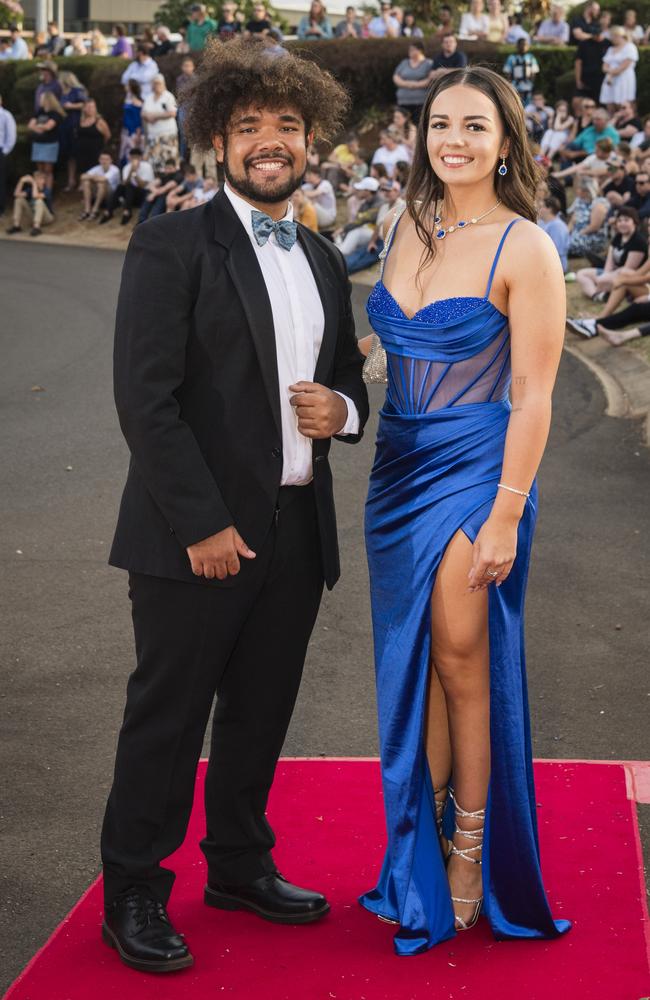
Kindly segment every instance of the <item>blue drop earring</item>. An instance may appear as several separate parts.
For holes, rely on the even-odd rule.
[[[501,165],[499,166],[498,171],[499,175],[504,176],[508,173],[508,169],[505,162],[505,157],[501,157],[502,161]]]

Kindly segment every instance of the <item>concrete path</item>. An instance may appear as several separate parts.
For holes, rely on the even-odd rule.
[[[2,364],[0,368],[1,441],[0,598],[2,605],[0,711],[2,738],[0,768],[0,991],[7,986],[98,872],[98,835],[123,705],[125,681],[134,663],[125,576],[105,565],[128,458],[112,405],[111,366],[113,312],[122,259],[121,253],[6,242],[0,243],[0,271],[3,277]],[[540,473],[540,511],[527,598],[527,650],[535,753],[538,757],[648,759],[648,618],[650,451],[642,446],[642,420],[608,417],[602,386],[580,359],[566,352],[555,395],[553,431]],[[377,752],[367,580],[362,538],[363,501],[373,448],[374,419],[361,446],[333,448],[343,562],[343,580],[325,600],[315,631],[299,704],[284,751],[290,755],[365,755]],[[354,299],[360,334],[367,330],[363,306],[368,289],[355,286]],[[646,848],[650,842],[650,806],[640,811]],[[373,411],[380,406],[382,389],[372,386]]]

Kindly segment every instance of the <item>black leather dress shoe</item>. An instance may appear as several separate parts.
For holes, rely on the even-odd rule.
[[[315,921],[323,917],[329,911],[330,907],[325,897],[321,894],[298,887],[290,883],[277,871],[266,875],[250,883],[234,886],[218,882],[209,882],[204,891],[204,900],[206,905],[225,910],[248,910],[271,922],[287,924],[302,924]]]
[[[126,965],[143,972],[171,972],[191,966],[194,960],[182,936],[176,932],[170,921],[163,904],[136,890],[132,890],[119,896],[111,906],[107,908],[102,929],[102,936],[105,943],[118,951],[120,958]]]

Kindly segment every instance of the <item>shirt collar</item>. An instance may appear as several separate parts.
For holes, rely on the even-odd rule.
[[[225,181],[224,186],[224,191],[245,230],[251,240],[257,245],[253,232],[252,223],[252,212],[257,209],[239,195]],[[289,200],[286,213],[283,217],[283,220],[293,221],[293,206],[291,201]]]

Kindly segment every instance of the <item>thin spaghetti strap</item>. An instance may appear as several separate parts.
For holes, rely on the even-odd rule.
[[[517,222],[521,221],[521,217],[519,217],[514,219],[509,223],[502,236],[497,249],[489,275],[487,287],[484,298],[488,299],[491,289],[495,272],[501,253],[504,244],[510,230]]]
[[[382,250],[379,255],[380,265],[380,281],[383,277],[385,264],[399,220],[406,209],[406,205],[404,205],[396,214],[387,234]]]

